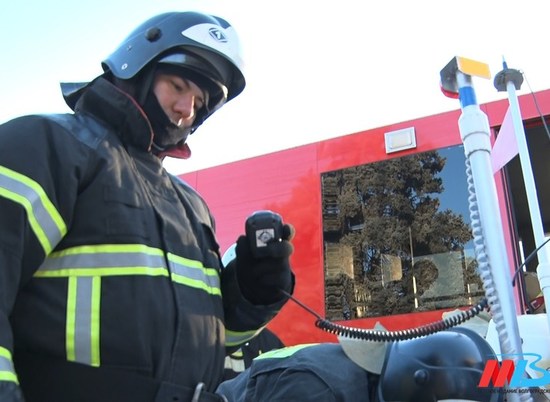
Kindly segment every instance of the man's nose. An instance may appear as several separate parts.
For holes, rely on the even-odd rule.
[[[194,96],[188,94],[181,96],[177,99],[174,108],[177,113],[178,113],[180,118],[186,120],[190,119],[195,117],[195,101]]]

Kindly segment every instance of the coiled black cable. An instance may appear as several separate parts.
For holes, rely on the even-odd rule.
[[[467,310],[461,311],[444,319],[417,327],[405,330],[393,331],[386,331],[363,329],[349,327],[334,323],[326,319],[319,318],[316,322],[316,326],[330,333],[345,337],[371,341],[386,342],[406,340],[429,335],[461,324],[477,315],[487,307],[487,299],[484,298],[476,305]]]
[[[488,307],[488,302],[485,297],[477,304],[466,310],[458,312],[441,320],[414,328],[396,331],[385,331],[368,329],[354,328],[331,322],[331,321],[322,317],[317,313],[294,297],[287,292],[281,291],[288,297],[301,307],[313,315],[317,318],[315,325],[326,332],[339,336],[363,340],[382,342],[387,342],[407,340],[425,336],[459,325],[476,316]]]

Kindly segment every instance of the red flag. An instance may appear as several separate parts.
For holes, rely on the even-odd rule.
[[[495,173],[508,163],[512,158],[518,154],[518,150],[517,141],[515,135],[510,107],[509,106],[499,132],[492,149],[491,154],[491,158],[493,173]]]

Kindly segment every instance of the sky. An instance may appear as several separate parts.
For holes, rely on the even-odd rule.
[[[173,173],[178,174],[430,115],[460,108],[458,100],[445,97],[439,89],[440,70],[456,55],[488,63],[493,77],[502,69],[503,56],[510,67],[522,71],[526,80],[517,95],[550,88],[550,53],[547,49],[550,2],[537,0],[463,0],[458,2],[441,0],[391,0],[377,1],[355,0],[96,0],[26,0],[5,2],[0,13],[0,47],[3,61],[0,65],[0,123],[21,115],[40,113],[70,113],[59,91],[59,82],[88,81],[102,73],[100,63],[143,21],[161,12],[194,10],[218,15],[228,20],[238,32],[243,48],[247,86],[241,95],[230,102],[208,119],[188,140],[193,154],[189,160],[165,159],[165,167]],[[479,104],[507,97],[507,93],[495,90],[492,80],[473,78]]]

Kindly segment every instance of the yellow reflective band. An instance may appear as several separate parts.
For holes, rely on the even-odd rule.
[[[9,381],[14,383],[19,384],[18,379],[13,366],[12,356],[10,351],[6,348],[0,347],[0,381]]]
[[[85,246],[74,247],[50,254],[35,274],[36,277],[67,277],[76,276],[80,277],[91,276],[113,276],[132,275],[155,276],[169,276],[165,261],[164,254],[162,250],[138,244],[109,244],[105,245]]]
[[[76,361],[75,342],[75,333],[76,311],[76,292],[77,278],[69,278],[68,284],[67,299],[66,324],[66,352],[68,361]]]
[[[240,345],[255,337],[258,333],[262,331],[264,327],[257,330],[241,332],[232,331],[226,328],[225,331],[225,347],[231,347]]]
[[[286,347],[284,348],[271,350],[261,354],[254,359],[256,360],[268,358],[285,358],[292,355],[298,351],[307,347],[316,345],[319,343],[311,343],[307,344],[304,344]]]
[[[140,244],[100,244],[98,245],[86,245],[69,248],[58,252],[52,253],[52,257],[58,257],[74,255],[108,253],[118,254],[125,253],[140,253],[159,256],[163,256],[164,254],[163,250]]]
[[[242,359],[243,357],[243,353],[242,349],[239,348],[239,349],[229,355],[230,357],[238,359]]]
[[[161,276],[170,277],[174,282],[205,291],[210,294],[221,296],[219,272],[213,268],[205,268],[200,261],[192,260],[169,253],[167,255],[170,266],[170,271],[166,265],[166,259],[162,250],[139,244],[124,244],[120,245],[106,244],[108,245],[80,246],[52,253],[47,257],[34,276],[42,278],[69,277],[95,277],[139,275],[148,276]]]
[[[203,281],[193,280],[173,274],[171,277],[174,282],[197,289],[203,290],[207,293],[214,295],[221,296],[221,290],[218,288],[211,287],[205,284]]]
[[[47,256],[56,245],[67,232],[66,226],[61,216],[41,186],[33,180],[17,172],[0,165],[0,196],[6,198],[19,204],[25,209],[29,223],[31,227]]]
[[[167,253],[171,271],[171,277],[174,282],[198,289],[203,290],[209,294],[221,296],[220,281],[219,275],[217,269],[204,267],[202,263],[196,260],[192,260],[169,253]]]
[[[173,282],[204,291],[213,295],[221,296],[219,273],[215,268],[204,268],[201,262],[185,258],[168,253],[166,257],[163,250],[139,244],[105,244],[80,246],[54,252],[48,255],[35,274],[36,278],[68,278],[66,321],[66,354],[68,360],[98,367],[101,363],[100,348],[100,314],[102,277],[121,276],[157,276],[170,277]],[[251,333],[246,337],[251,338],[255,333]],[[166,267],[166,258],[170,266]],[[238,334],[241,338],[244,334]]]
[[[92,287],[91,314],[91,337],[91,366],[100,366],[100,316],[101,282],[101,277],[94,277]]]
[[[3,347],[0,347],[0,357],[3,357],[11,361],[12,360],[12,356],[10,351],[7,349]]]
[[[100,366],[100,311],[101,277],[70,277],[68,284],[66,324],[66,352],[68,360],[94,366]]]
[[[202,282],[204,281],[191,279],[172,273],[171,278],[173,282],[188,286],[193,288],[200,289],[210,294],[215,295],[221,296],[221,291],[219,287],[212,287]]]
[[[104,267],[102,268],[86,268],[88,269],[79,268],[63,269],[52,271],[38,271],[33,275],[36,277],[50,278],[61,277],[84,277],[86,276],[91,277],[98,276],[102,277],[111,276],[129,276],[133,275],[138,276],[163,276],[168,277],[169,275],[167,268],[135,267],[120,268],[114,267]]]
[[[6,381],[15,382],[13,383],[19,384],[18,379],[15,373],[8,372],[4,372],[0,371],[0,381]]]
[[[203,264],[199,261],[193,260],[170,253],[168,255],[170,260],[171,260],[176,263],[179,264],[193,268],[199,268],[203,269],[204,268]],[[214,273],[217,275],[216,271]]]

